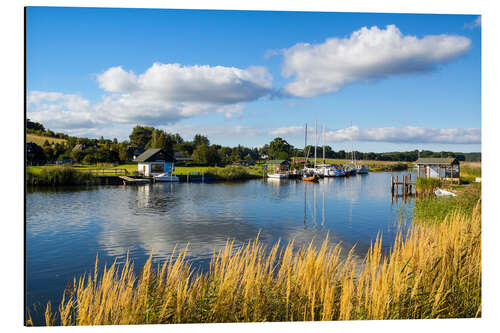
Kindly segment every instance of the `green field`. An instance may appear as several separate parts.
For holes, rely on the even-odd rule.
[[[32,142],[42,147],[46,140],[51,144],[60,143],[64,143],[67,141],[64,139],[54,138],[50,137],[34,135],[34,134],[27,133],[26,136],[26,142]]]

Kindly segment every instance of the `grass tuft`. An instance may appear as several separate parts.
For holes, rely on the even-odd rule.
[[[161,266],[153,267],[151,256],[138,275],[134,273],[133,264],[128,260],[120,267],[115,263],[99,272],[96,267],[94,273],[74,280],[72,287],[67,289],[57,312],[58,322],[62,325],[97,325],[120,324],[247,322],[274,321],[347,320],[425,318],[457,318],[481,316],[481,212],[479,199],[469,214],[460,210],[450,211],[439,224],[414,224],[407,233],[398,232],[389,255],[383,255],[381,237],[377,237],[360,265],[355,260],[351,252],[342,255],[340,246],[330,247],[327,238],[319,248],[312,243],[295,250],[293,241],[281,248],[278,243],[268,250],[258,238],[239,248],[229,241],[219,253],[213,253],[208,273],[195,272],[186,259],[186,250],[174,255]],[[47,324],[52,324],[54,316],[49,303],[46,312]]]
[[[45,167],[40,169],[26,168],[26,184],[29,186],[46,186],[69,185],[87,185],[98,184],[98,178],[88,173],[79,171],[71,167],[61,166],[56,166],[52,167]]]

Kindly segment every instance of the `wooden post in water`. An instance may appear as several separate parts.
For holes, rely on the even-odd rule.
[[[394,190],[395,182],[394,175],[391,175],[391,195],[394,196]]]
[[[403,183],[402,188],[403,186],[402,190],[404,198],[406,195],[406,176],[403,176]]]
[[[396,196],[399,192],[399,176],[396,176],[396,188],[395,192],[396,190]]]

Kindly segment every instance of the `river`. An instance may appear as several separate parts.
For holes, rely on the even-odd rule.
[[[26,195],[26,303],[33,317],[39,317],[41,308],[49,301],[58,303],[69,280],[92,270],[97,255],[101,266],[115,261],[123,262],[127,252],[137,267],[141,266],[153,250],[155,262],[161,262],[170,256],[176,246],[182,249],[187,246],[189,258],[195,267],[205,269],[214,250],[221,249],[229,238],[238,247],[257,236],[269,246],[280,239],[282,244],[294,240],[298,247],[314,239],[320,243],[328,233],[331,245],[341,244],[345,253],[355,245],[355,254],[361,259],[378,234],[382,235],[384,249],[389,250],[401,220],[408,227],[414,202],[391,202],[390,187],[390,173],[372,173],[347,178],[325,178],[317,184],[291,180],[253,180],[241,182],[204,184],[196,183],[161,183],[139,186],[101,186],[89,188],[66,188],[29,190]],[[395,172],[394,175],[402,175],[408,172]]]

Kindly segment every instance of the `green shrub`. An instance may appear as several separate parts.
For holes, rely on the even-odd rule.
[[[429,178],[421,177],[417,179],[416,184],[416,189],[418,193],[425,194],[430,194],[434,192],[437,188],[439,188],[442,184],[441,180],[434,178]]]
[[[69,185],[90,185],[98,183],[98,178],[88,173],[78,171],[71,167],[62,166],[62,167],[57,166],[53,167],[44,168],[39,172],[37,173],[30,169],[27,169],[26,174],[26,184],[29,186],[46,186]]]
[[[249,179],[259,177],[250,173],[249,173],[247,169],[243,167],[239,166],[227,166],[223,168],[208,168],[205,173],[205,175],[209,175],[215,178],[215,179],[224,180]]]

